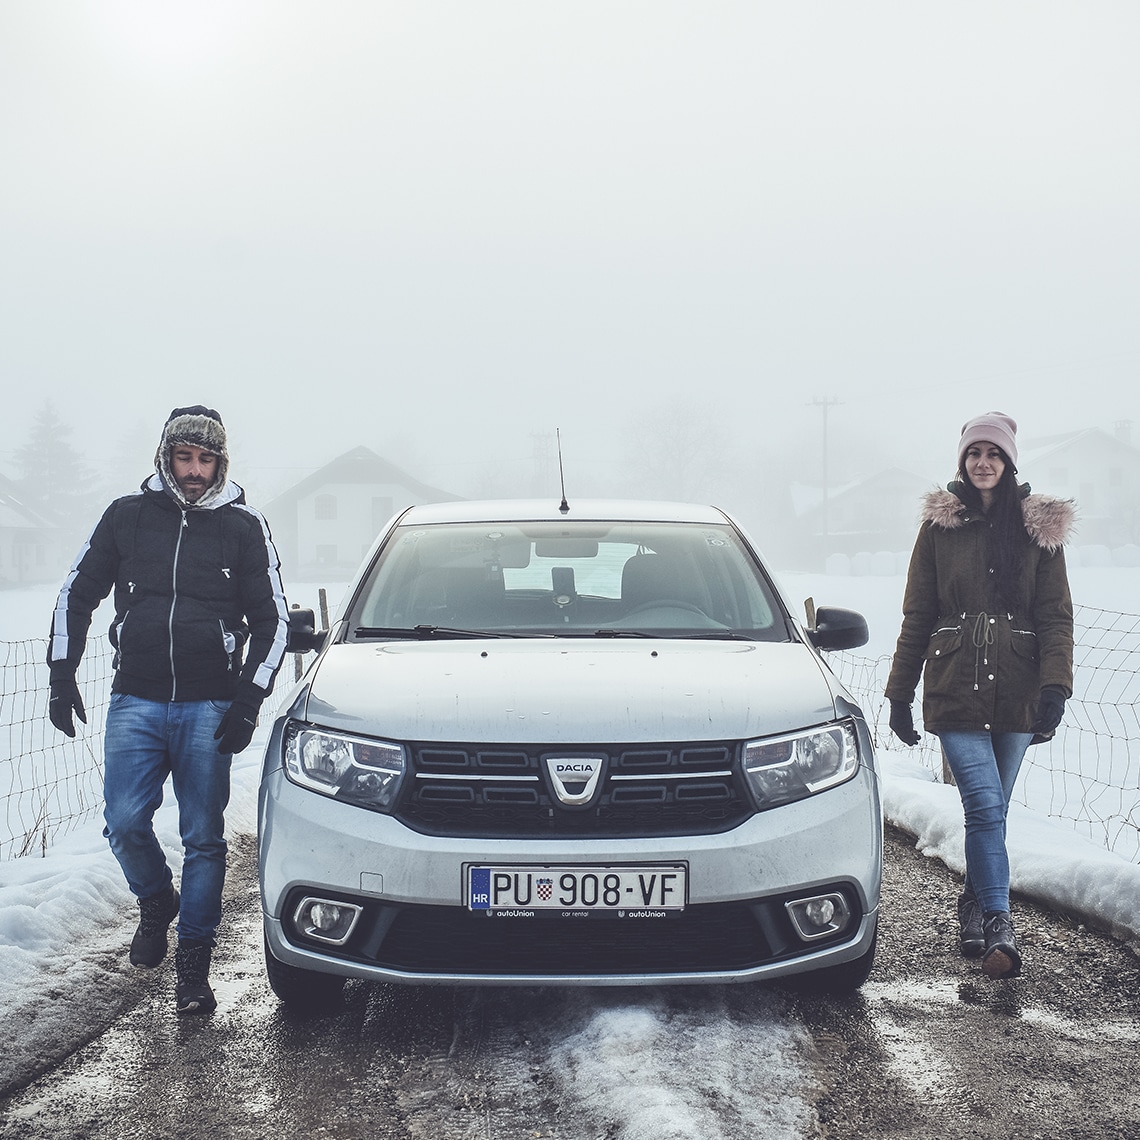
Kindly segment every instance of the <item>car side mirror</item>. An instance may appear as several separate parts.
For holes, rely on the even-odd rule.
[[[812,603],[808,608],[809,625],[806,632],[813,645],[819,650],[836,651],[858,648],[869,641],[869,630],[865,618],[855,611],[834,607],[816,607]]]
[[[314,610],[295,607],[288,614],[289,624],[286,651],[290,653],[301,653],[321,650],[327,635],[327,630],[317,630]]]

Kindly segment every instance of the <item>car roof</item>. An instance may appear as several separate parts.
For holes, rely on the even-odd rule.
[[[585,521],[624,522],[635,521],[692,523],[697,524],[724,524],[730,521],[724,512],[712,506],[664,501],[581,499],[571,500],[564,511],[558,498],[547,499],[454,501],[410,507],[399,519],[399,525],[403,526],[461,522],[483,522],[550,521],[554,522]]]

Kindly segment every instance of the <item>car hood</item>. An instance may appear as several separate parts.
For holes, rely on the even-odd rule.
[[[310,675],[306,720],[327,727],[400,740],[505,743],[572,743],[742,739],[823,723],[836,715],[830,675],[809,648],[798,642],[771,643],[655,640],[649,641],[501,640],[482,641],[352,643],[329,646]]]

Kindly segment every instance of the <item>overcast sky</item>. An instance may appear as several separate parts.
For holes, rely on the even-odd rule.
[[[205,2],[0,0],[0,363],[7,429],[0,464],[7,471],[21,434],[47,397],[96,456],[127,448],[144,476],[164,417],[175,404],[215,405],[230,428],[235,476],[265,499],[336,454],[365,443],[431,484],[463,494],[529,492],[536,441],[560,432],[572,489],[630,492],[647,437],[733,475],[723,506],[756,493],[760,456],[780,456],[787,478],[818,479],[825,400],[834,481],[845,471],[897,464],[948,476],[962,420],[995,407],[1016,416],[1023,439],[1140,417],[1140,67],[1140,4],[1122,2],[698,2],[281,0]]]

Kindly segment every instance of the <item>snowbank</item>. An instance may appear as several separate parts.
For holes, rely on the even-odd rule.
[[[1013,890],[1041,901],[1060,912],[1077,916],[1129,942],[1140,942],[1140,868],[1067,828],[1014,803],[1010,809],[1007,841]],[[963,812],[956,788],[936,781],[929,769],[886,752],[878,756],[883,775],[883,810],[890,822],[915,836],[918,849],[963,875],[965,869]]]

